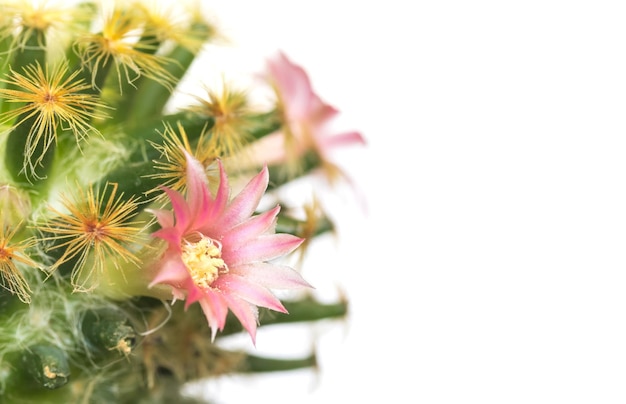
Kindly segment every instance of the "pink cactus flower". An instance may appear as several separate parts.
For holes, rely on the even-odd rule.
[[[271,165],[286,163],[296,165],[305,153],[313,151],[318,155],[331,180],[338,174],[344,175],[342,171],[332,163],[331,152],[337,147],[359,144],[364,145],[366,141],[359,131],[351,131],[336,133],[330,125],[340,112],[336,108],[324,102],[313,90],[309,77],[303,68],[291,62],[282,52],[278,52],[276,56],[267,61],[267,71],[264,78],[272,85],[278,99],[278,107],[283,117],[283,126],[279,132],[269,135],[252,145],[253,150],[249,155],[257,166],[263,163]]]
[[[268,60],[267,64],[269,79],[275,89],[290,129],[295,137],[299,139],[302,147],[315,147],[323,156],[335,146],[348,145],[355,143],[365,144],[365,140],[359,132],[353,131],[341,133],[331,133],[328,127],[329,122],[338,115],[339,111],[334,107],[323,102],[313,90],[309,77],[303,68],[291,62],[283,53],[279,52],[273,59]]]
[[[158,272],[149,286],[162,284],[171,286],[174,299],[186,299],[185,308],[197,301],[201,306],[212,332],[213,341],[218,330],[223,330],[229,308],[233,312],[255,343],[256,330],[258,321],[258,306],[286,313],[286,309],[269,288],[290,289],[310,286],[295,270],[290,267],[269,262],[295,250],[304,240],[289,234],[274,234],[279,206],[259,215],[252,216],[268,186],[268,171],[267,166],[249,182],[236,197],[230,200],[228,178],[220,161],[220,183],[214,198],[210,193],[203,166],[185,151],[187,162],[187,198],[168,188],[163,188],[171,201],[173,212],[165,210],[152,210],[161,226],[153,235],[166,241],[167,247],[160,261]]]

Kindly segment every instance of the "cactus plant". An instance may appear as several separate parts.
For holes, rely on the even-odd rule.
[[[0,33],[0,245],[0,397],[8,403],[153,403],[186,402],[181,390],[186,383],[232,373],[283,371],[316,366],[315,354],[290,359],[262,357],[245,350],[224,349],[218,340],[236,333],[247,333],[254,345],[257,328],[286,322],[300,324],[346,316],[347,301],[319,302],[291,258],[317,237],[333,231],[333,223],[318,205],[291,206],[276,192],[295,180],[303,180],[318,168],[335,178],[342,172],[325,153],[335,145],[365,143],[358,131],[334,136],[325,124],[338,113],[313,93],[306,72],[281,53],[269,60],[264,83],[275,91],[276,99],[271,108],[252,108],[246,92],[225,84],[220,90],[209,89],[191,105],[171,107],[173,95],[204,46],[220,34],[199,9],[161,8],[137,1],[102,3],[88,1],[65,5],[38,2],[1,0]],[[275,289],[294,289],[279,301]],[[264,201],[275,202],[265,209]]]

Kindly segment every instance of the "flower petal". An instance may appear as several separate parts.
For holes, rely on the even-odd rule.
[[[293,117],[306,117],[310,111],[312,99],[314,95],[309,77],[302,67],[294,64],[289,60],[283,52],[279,52],[274,58],[267,61],[267,66],[270,76],[269,78],[276,87],[277,91],[280,95],[282,104],[289,110],[289,115]]]
[[[274,234],[259,237],[242,245],[234,246],[223,245],[222,256],[229,265],[234,266],[252,262],[267,261],[289,253],[299,246],[305,240],[289,234]]]
[[[181,231],[175,227],[165,227],[167,228],[162,228],[152,233],[152,237],[157,237],[167,241],[171,248],[176,249],[176,246],[180,247],[180,242],[182,235]]]
[[[190,224],[192,219],[191,212],[187,203],[182,195],[178,192],[168,188],[163,187],[163,190],[168,196],[171,202],[175,218],[175,227],[183,231],[187,229]]]
[[[256,332],[258,321],[258,308],[242,299],[230,294],[226,294],[222,296],[228,302],[228,306],[236,317],[238,318],[244,328],[249,334],[254,345],[256,342]]]
[[[355,131],[346,132],[327,137],[324,141],[325,148],[330,148],[354,144],[360,144],[365,145],[366,143],[365,139],[359,132]]]
[[[274,228],[276,221],[276,216],[280,210],[280,206],[277,206],[273,209],[253,217],[229,230],[224,236],[221,243],[228,245],[237,244],[242,244]]]
[[[191,304],[204,298],[205,295],[204,290],[195,285],[192,279],[188,277],[185,282],[184,288],[187,292],[185,300],[185,309],[187,309]]]
[[[211,329],[212,333],[212,340],[214,342],[217,331],[223,329],[228,311],[228,300],[224,298],[224,296],[209,289],[204,291],[204,296],[199,302]]]
[[[286,310],[278,298],[271,293],[271,291],[264,287],[249,281],[247,279],[237,275],[226,274],[219,277],[219,278],[215,283],[217,287],[226,292],[227,295],[234,294],[252,304],[281,312],[286,312]]]
[[[187,166],[186,170],[187,176],[187,202],[188,210],[193,220],[192,226],[199,227],[199,223],[204,223],[207,219],[209,212],[207,208],[210,198],[208,187],[207,179],[203,165],[189,154],[185,149],[181,149],[186,158]]]
[[[260,200],[267,188],[269,180],[269,173],[266,165],[260,173],[251,179],[237,196],[233,199],[224,212],[220,220],[216,225],[223,228],[231,228],[245,219],[251,216],[259,204]]]
[[[149,286],[151,287],[160,283],[177,285],[185,282],[189,278],[189,274],[187,268],[181,260],[179,255],[171,254],[166,254],[167,256],[162,259],[159,271]]]
[[[214,206],[211,217],[214,218],[219,214],[221,214],[225,208],[228,202],[230,194],[229,183],[227,175],[222,162],[218,159],[218,164],[220,175],[220,183],[215,197]]]
[[[276,289],[292,289],[304,287],[312,287],[299,273],[289,266],[278,265],[262,262],[257,263],[247,264],[234,267],[230,267],[230,274],[237,275],[243,277],[250,282],[259,284],[267,288]]]
[[[146,209],[147,212],[152,214],[156,217],[157,221],[162,228],[165,228],[174,226],[174,217],[172,212],[162,209]]]

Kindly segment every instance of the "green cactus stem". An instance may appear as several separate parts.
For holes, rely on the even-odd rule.
[[[290,359],[281,359],[265,357],[249,354],[241,361],[239,372],[244,373],[259,373],[283,371],[289,371],[308,368],[317,368],[317,359],[315,354],[300,358]]]
[[[141,122],[161,115],[165,106],[170,99],[171,95],[171,90],[167,87],[153,80],[149,80],[142,76],[137,85],[137,90],[130,99],[128,111],[128,121],[132,123]],[[179,44],[174,47],[165,57],[166,62],[164,66],[165,71],[179,82],[182,79],[197,56],[197,52],[193,51],[186,47]],[[197,22],[192,24],[189,34],[207,42],[214,33],[211,26],[203,22]],[[151,100],[147,103],[143,100]]]
[[[275,111],[271,111],[264,113],[256,114],[250,117],[249,121],[250,119],[252,129],[250,132],[250,137],[257,140],[263,137],[273,133],[279,130],[282,126],[282,122],[279,114]]]
[[[306,297],[300,300],[283,301],[283,305],[287,310],[289,314],[278,313],[267,309],[260,309],[261,327],[277,324],[312,322],[328,319],[336,319],[345,317],[348,313],[348,304],[345,300],[334,303],[321,303],[310,297]],[[236,333],[241,332],[243,329],[240,323],[235,316],[229,313],[224,329],[221,333],[222,336],[230,335]]]
[[[16,39],[16,43],[22,43],[24,45],[14,50],[9,54],[14,58],[9,63],[2,61],[2,64],[5,64],[21,73],[20,68],[24,68],[27,66],[34,66],[38,64],[42,66],[46,65],[46,52],[45,48],[46,40],[45,32],[38,29],[24,29]],[[0,112],[4,113],[12,110],[18,107],[16,103],[4,102],[0,104]],[[19,88],[9,83],[5,87],[9,89],[15,90]],[[5,67],[4,70],[5,74],[9,69]]]
[[[299,170],[294,176],[287,174],[289,171],[285,166],[281,165],[269,167],[270,178],[268,190],[276,189],[295,179],[295,178],[305,176],[321,166],[322,162],[321,157],[313,150],[308,152],[299,159]]]
[[[306,220],[301,220],[282,214],[278,216],[276,228],[276,232],[281,233],[287,233],[301,236],[310,229],[307,229],[308,223]],[[306,236],[312,237],[316,237],[326,233],[335,231],[335,226],[331,219],[326,216],[322,216],[315,220],[315,228]]]
[[[30,113],[19,117],[18,122],[26,118],[22,123],[14,128],[10,133],[7,139],[5,158],[5,166],[15,182],[23,184],[27,188],[36,188],[38,192],[43,193],[42,187],[53,168],[56,148],[56,142],[52,141],[44,152],[44,143],[47,140],[43,138],[39,140],[31,156],[28,156],[26,152],[27,142],[31,128],[35,126],[36,116],[27,117]],[[33,165],[31,173],[29,167],[31,163],[27,160],[32,160],[35,156],[40,156],[40,164]]]

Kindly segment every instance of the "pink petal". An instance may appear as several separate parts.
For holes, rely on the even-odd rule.
[[[193,281],[189,276],[186,281],[185,289],[187,290],[187,295],[185,301],[185,309],[187,309],[191,304],[204,298],[205,294],[203,289],[199,288]]]
[[[262,214],[255,216],[244,222],[236,226],[227,232],[222,239],[222,243],[227,245],[244,243],[274,228],[276,221],[276,216],[280,210],[280,206],[276,206],[275,208]]]
[[[228,302],[228,306],[236,317],[238,318],[244,328],[249,334],[251,337],[253,344],[255,344],[258,319],[258,311],[257,307],[233,295],[226,294],[222,297]]]
[[[222,257],[229,265],[233,266],[261,261],[267,261],[289,253],[299,246],[305,240],[289,234],[273,234],[259,237],[244,244],[239,246],[231,246],[223,245]]]
[[[203,298],[199,300],[202,309],[207,319],[212,332],[212,341],[214,341],[217,331],[223,329],[228,311],[228,304],[226,299],[220,294],[207,289],[204,294]]]
[[[285,133],[278,131],[276,131],[248,145],[242,153],[246,158],[242,160],[244,164],[251,164],[244,167],[258,167],[266,165],[275,165],[283,162],[287,160],[287,157],[285,143]]]
[[[308,115],[311,107],[311,101],[314,96],[309,77],[303,68],[291,62],[284,53],[280,52],[272,59],[268,60],[267,65],[270,75],[270,79],[276,87],[284,105],[289,111],[289,115],[294,118],[302,117]]]
[[[196,159],[189,154],[184,148],[182,150],[186,158],[187,166],[187,203],[189,211],[195,227],[199,227],[199,224],[207,221],[208,212],[207,205],[209,204],[210,198],[204,166]]]
[[[157,221],[162,228],[170,227],[174,226],[174,218],[172,212],[167,210],[161,209],[146,209],[146,211],[152,214],[156,217]]]
[[[169,256],[164,257],[161,263],[159,272],[152,281],[149,286],[150,287],[160,283],[178,285],[185,282],[189,278],[189,274],[187,268],[181,260],[179,255],[169,254]]]
[[[165,228],[162,228],[152,233],[153,238],[154,237],[160,238],[168,242],[169,246],[176,250],[180,250],[180,244],[182,235],[179,229],[175,227],[169,227]]]
[[[316,94],[314,97],[312,97],[310,110],[308,115],[302,120],[307,120],[316,125],[324,123],[331,120],[339,114],[339,110],[321,100]]]
[[[269,179],[269,173],[267,167],[264,167],[259,174],[252,178],[240,193],[233,199],[224,212],[216,227],[225,228],[230,228],[251,216],[257,207],[267,187]]]
[[[216,227],[216,222],[222,214],[227,204],[230,193],[229,184],[227,176],[221,160],[218,160],[218,163],[220,175],[220,181],[216,195],[213,201],[205,206],[206,212],[206,221],[203,222],[203,228],[212,229]]]
[[[186,296],[185,291],[181,289],[170,285],[172,290],[173,300],[174,303],[177,300],[184,300]]]
[[[349,145],[354,144],[358,144],[365,145],[366,143],[365,139],[360,133],[355,131],[351,131],[331,136],[325,139],[324,143],[326,147],[332,147]]]
[[[230,295],[234,294],[252,304],[281,312],[286,312],[286,310],[279,300],[267,288],[251,282],[242,277],[237,275],[226,274],[219,277],[219,278],[215,283],[216,287],[224,291],[226,295]]]
[[[270,289],[292,289],[304,287],[312,287],[309,283],[305,281],[299,273],[289,266],[278,265],[262,262],[257,263],[247,264],[231,267],[229,273],[243,277],[249,282],[258,284]]]
[[[166,193],[171,201],[176,223],[175,226],[183,232],[188,228],[193,218],[192,217],[187,203],[181,194],[171,189],[167,188],[162,188]]]

